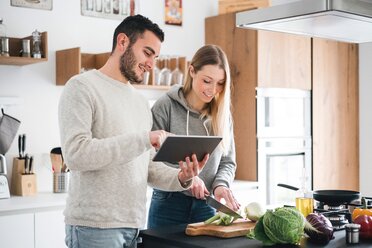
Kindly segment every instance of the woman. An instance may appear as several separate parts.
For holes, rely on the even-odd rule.
[[[240,205],[235,199],[229,188],[234,178],[236,169],[235,154],[235,149],[230,108],[230,89],[231,85],[229,65],[225,53],[217,45],[206,45],[198,50],[191,61],[184,86],[175,86],[164,96],[157,101],[152,108],[153,118],[153,130],[162,129],[178,135],[214,135],[223,137],[222,142],[212,154],[204,168],[194,180],[191,188],[187,191],[174,193],[154,189],[150,206],[148,224],[149,228],[189,223],[200,222],[209,218],[215,214],[215,210],[206,204],[204,196],[212,194],[218,200],[225,199],[226,203],[235,210],[239,209]],[[168,166],[176,167],[180,165],[167,163]]]

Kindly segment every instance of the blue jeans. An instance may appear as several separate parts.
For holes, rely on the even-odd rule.
[[[65,229],[66,231],[66,235],[65,242],[68,248],[127,248],[136,248],[136,240],[138,233],[138,229],[132,228],[117,228],[107,229],[95,228],[80,226],[76,226],[66,225]]]
[[[215,213],[215,210],[206,204],[206,200],[200,200],[193,197],[187,196],[182,193],[178,192],[166,192],[159,190],[154,189],[150,206],[149,213],[148,224],[148,228],[151,228],[167,226],[200,222],[204,221],[216,214]]]

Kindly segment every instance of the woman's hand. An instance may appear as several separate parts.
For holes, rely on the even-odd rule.
[[[192,185],[189,190],[194,197],[198,199],[205,199],[205,196],[210,194],[205,185],[202,179],[201,179],[197,176],[196,175],[193,179]]]
[[[202,161],[197,161],[197,157],[194,153],[191,157],[192,158],[192,162],[190,161],[190,157],[186,157],[185,160],[187,162],[180,161],[179,164],[181,170],[180,171],[178,175],[179,180],[183,185],[194,178],[194,177],[199,175],[199,173],[205,165],[207,162],[209,158],[209,154],[205,155]]]
[[[233,209],[235,211],[237,211],[240,207],[241,206],[240,203],[238,203],[230,189],[224,186],[217,186],[214,190],[214,195],[216,199],[216,200],[221,201],[222,198],[225,199],[226,203],[226,205]]]

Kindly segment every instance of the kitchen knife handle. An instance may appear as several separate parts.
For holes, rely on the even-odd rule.
[[[26,142],[26,134],[23,134],[22,139],[22,152],[23,156],[25,156]]]
[[[29,162],[28,170],[29,174],[33,174],[32,170],[33,160],[33,156],[31,156]]]
[[[28,155],[27,155],[23,158],[25,159],[24,164],[25,162],[24,167],[24,174],[28,174],[28,170],[27,172],[28,166],[28,158],[29,160]]]
[[[19,135],[18,138],[18,145],[19,155],[19,159],[20,159],[24,158],[22,156],[22,149],[21,151],[22,147],[22,135]]]

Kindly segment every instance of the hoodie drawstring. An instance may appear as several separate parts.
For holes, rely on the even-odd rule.
[[[208,137],[209,135],[210,137],[209,132],[206,126],[206,122],[209,120],[205,120],[203,123],[203,125],[206,131]]]
[[[187,110],[187,114],[186,127],[186,135],[189,136],[188,130],[189,122],[189,110]]]
[[[187,110],[187,114],[186,125],[186,135],[189,136],[189,116],[190,112],[191,111]],[[208,120],[207,118],[203,123],[203,125],[206,131],[208,137],[209,135],[210,137],[209,132],[207,126],[206,128],[206,123]]]

